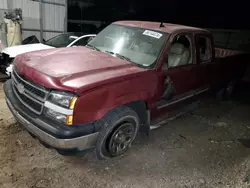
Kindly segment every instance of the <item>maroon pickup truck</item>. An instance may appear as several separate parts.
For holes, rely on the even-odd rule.
[[[24,126],[31,135],[37,137],[44,145],[54,148],[60,153],[83,151],[94,148],[98,158],[103,159],[118,156],[127,151],[139,131],[145,132],[158,127],[179,114],[187,107],[208,91],[213,91],[221,98],[230,96],[236,83],[242,76],[247,66],[247,55],[232,51],[214,48],[213,37],[207,30],[179,25],[163,23],[134,21],[119,21],[108,26],[102,31],[85,47],[77,47],[45,50],[28,53],[15,57],[12,79],[5,83],[4,89],[8,106],[19,123]]]

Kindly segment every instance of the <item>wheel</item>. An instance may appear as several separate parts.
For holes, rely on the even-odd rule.
[[[222,88],[218,91],[216,93],[216,100],[221,101],[225,98],[225,87]]]
[[[227,100],[231,99],[234,89],[236,85],[236,81],[232,80],[233,81],[230,81],[227,85],[223,87],[218,91],[217,91],[216,95],[216,99],[220,101],[223,100]]]
[[[236,81],[230,81],[226,87],[225,90],[225,99],[227,100],[231,99],[232,96],[236,85]]]
[[[103,127],[100,133],[100,135],[97,141],[96,146],[96,154],[97,158],[101,160],[110,158],[122,155],[123,154],[129,149],[137,134],[139,127],[140,123],[139,122],[139,118],[136,112],[133,110],[125,106],[121,107],[119,107],[111,111],[100,121],[98,123]]]

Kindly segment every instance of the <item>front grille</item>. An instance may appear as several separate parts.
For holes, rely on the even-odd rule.
[[[30,82],[31,81],[26,80],[23,78],[13,69],[12,78],[13,91],[21,103],[29,109],[37,114],[41,114],[43,109],[44,103],[48,95],[48,91],[44,88],[35,84]]]
[[[14,92],[18,98],[26,107],[30,109],[30,108],[34,109],[31,111],[34,111],[36,113],[40,113],[42,111],[43,105],[41,103],[37,103],[37,102],[32,100],[25,95],[19,93],[16,85],[14,83],[14,87],[13,88]]]
[[[26,80],[17,74],[15,70],[13,72],[12,78],[13,77],[16,82],[22,84],[27,92],[28,93],[34,97],[40,99],[41,101],[45,101],[45,100],[47,96],[48,92],[45,88],[32,83],[31,82]]]

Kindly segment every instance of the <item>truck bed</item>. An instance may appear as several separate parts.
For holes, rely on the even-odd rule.
[[[215,58],[220,58],[234,55],[239,54],[243,53],[242,52],[231,50],[220,48],[215,48]]]
[[[232,78],[232,75],[238,75],[239,77],[240,78],[245,79],[246,75],[250,75],[250,55],[249,53],[232,50],[225,49],[221,48],[215,48],[215,61],[221,65],[217,67],[218,75],[221,75],[219,76],[224,79],[220,79],[226,81],[227,79]]]

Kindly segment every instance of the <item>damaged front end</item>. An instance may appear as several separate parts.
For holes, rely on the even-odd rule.
[[[9,57],[9,55],[4,53],[0,53],[0,73],[4,74],[8,76],[12,75],[11,74],[12,69],[12,65],[14,58]]]

